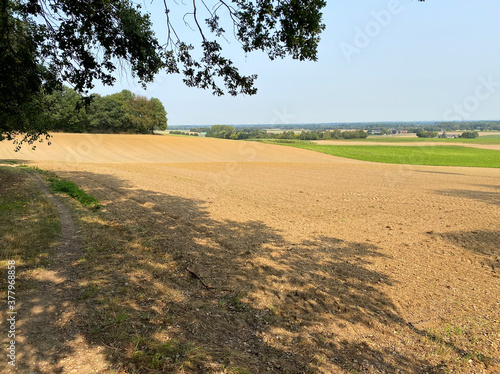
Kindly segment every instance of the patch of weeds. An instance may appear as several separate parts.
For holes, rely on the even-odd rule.
[[[185,342],[181,342],[174,340],[167,341],[166,343],[161,343],[153,341],[152,339],[138,336],[134,338],[135,344],[136,342],[132,358],[133,362],[137,365],[142,365],[154,369],[170,370],[176,367],[189,365],[189,361],[199,358],[199,348]]]
[[[475,323],[478,321],[468,321],[458,327],[448,323],[439,328],[427,331],[427,338],[438,345],[434,349],[435,354],[444,357],[450,357],[452,364],[458,367],[463,367],[473,361],[480,362],[487,364],[491,359],[484,344],[478,337],[482,335],[482,328],[486,327]]]
[[[278,315],[280,312],[280,308],[278,306],[270,305],[269,304],[268,308],[267,308],[272,315]]]
[[[242,300],[245,296],[245,294],[241,292],[240,292],[235,293],[230,295],[227,295],[221,298],[218,303],[219,307],[226,307],[230,310],[242,311],[246,308],[246,304],[242,302]]]
[[[48,179],[51,184],[52,190],[56,192],[61,192],[66,194],[74,198],[81,203],[82,206],[97,209],[101,207],[100,203],[96,198],[82,190],[73,182],[66,180],[52,177]]]
[[[95,297],[97,295],[98,291],[98,286],[94,284],[93,284],[86,286],[84,290],[80,296],[79,294],[79,299],[83,300]]]
[[[114,322],[120,324],[128,320],[129,316],[128,313],[124,312],[125,311],[122,311],[118,312],[114,320],[116,321]]]
[[[50,176],[54,175],[54,173],[38,168],[40,167],[34,166],[23,165],[25,164],[17,166],[20,168],[31,172],[32,172],[46,176]]]
[[[223,364],[222,366],[222,373],[227,374],[251,374],[252,372],[247,369],[243,368],[230,366],[226,368]]]
[[[11,200],[7,198],[5,198],[0,201],[0,211],[4,210],[5,211],[12,211],[19,210],[26,207],[28,203],[28,201]]]
[[[450,324],[449,323],[445,325],[444,330],[444,335],[447,337],[452,337],[455,335],[463,335],[465,331],[463,328],[459,327],[454,327]]]

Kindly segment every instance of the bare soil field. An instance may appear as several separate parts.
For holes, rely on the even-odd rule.
[[[29,145],[24,145],[21,151],[15,152],[11,143],[4,142],[0,144],[0,159],[9,159],[87,163],[181,163],[204,162],[229,162],[260,161],[265,162],[288,161],[296,162],[303,160],[303,152],[290,150],[285,156],[281,147],[268,147],[266,152],[256,152],[254,147],[248,146],[247,142],[226,142],[220,143],[220,140],[211,138],[192,138],[172,136],[150,135],[103,135],[81,134],[63,134],[55,133],[51,139],[52,144],[48,146],[47,142],[35,143],[36,150],[32,150]],[[325,161],[325,156],[312,154],[307,161]]]
[[[379,164],[345,159],[300,149],[267,144],[199,138],[159,136],[55,134],[52,145],[40,144],[34,152],[26,148],[15,154],[10,143],[0,143],[0,159],[18,160],[53,172],[72,181],[99,199],[108,221],[98,218],[83,218],[83,230],[122,227],[127,230],[118,249],[93,249],[96,261],[89,264],[101,273],[95,297],[109,294],[113,312],[127,315],[113,328],[101,327],[103,336],[111,331],[129,328],[139,337],[129,344],[126,338],[112,340],[88,338],[88,344],[100,346],[110,364],[130,373],[182,372],[205,373],[500,373],[500,171],[492,169]],[[174,341],[197,348],[182,354],[147,365],[141,359],[150,346],[145,341],[156,343]],[[100,306],[89,304],[76,324],[95,323]]]

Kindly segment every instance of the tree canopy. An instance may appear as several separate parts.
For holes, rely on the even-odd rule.
[[[97,79],[105,85],[113,85],[117,68],[127,65],[136,79],[144,85],[153,80],[155,75],[162,69],[169,73],[181,73],[187,86],[211,90],[216,95],[256,94],[255,75],[243,76],[230,59],[223,56],[221,42],[227,35],[219,15],[224,11],[231,19],[233,36],[241,43],[243,51],[263,50],[272,59],[289,55],[298,60],[316,60],[319,36],[323,29],[321,9],[327,4],[324,0],[300,0],[280,1],[264,0],[253,2],[248,0],[216,1],[193,0],[190,11],[184,15],[184,20],[199,31],[199,45],[195,46],[182,39],[182,34],[173,27],[170,4],[164,0],[167,35],[167,40],[160,42],[155,35],[149,14],[143,11],[142,7],[127,0],[2,0],[0,19],[0,134],[9,138],[22,131],[27,134],[26,140],[32,140],[46,132],[46,125],[35,115],[43,109],[42,96],[61,89],[63,83],[70,84],[79,94],[87,95]]]
[[[244,52],[263,51],[272,59],[288,56],[298,60],[316,60],[320,35],[326,26],[322,23],[322,10],[326,4],[326,0],[230,0],[193,0],[183,18],[184,23],[198,31],[199,44],[195,45],[188,42],[174,26],[171,3],[164,0],[166,40],[159,41],[155,35],[150,17],[141,7],[130,0],[1,0],[0,19],[0,140],[22,132],[27,134],[25,140],[33,140],[47,131],[45,125],[36,115],[43,107],[42,96],[61,89],[63,83],[69,84],[80,94],[87,95],[97,80],[108,86],[114,83],[116,70],[126,65],[137,80],[144,85],[152,81],[159,70],[182,74],[185,85],[211,90],[214,95],[256,94],[255,75],[243,75],[228,57],[223,56],[222,45],[230,34],[239,42]],[[221,22],[221,13],[229,20],[229,25]]]
[[[161,102],[155,98],[149,99],[145,97],[136,95],[127,90],[114,94],[105,96],[95,95],[88,106],[80,106],[80,95],[74,90],[64,86],[63,89],[45,96],[47,111],[40,113],[47,125],[47,130],[82,133],[136,133],[151,134],[156,130],[167,130],[166,112]]]

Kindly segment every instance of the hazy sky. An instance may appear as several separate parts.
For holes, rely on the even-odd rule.
[[[137,94],[160,98],[168,114],[169,125],[256,124],[314,123],[325,122],[453,120],[499,119],[500,97],[500,2],[495,0],[431,0],[421,3],[416,0],[328,0],[324,13],[325,30],[319,47],[319,62],[300,62],[289,59],[271,61],[260,52],[245,55],[234,40],[229,44],[222,41],[223,47],[244,74],[258,74],[257,86],[259,90],[256,96],[215,97],[208,91],[184,87],[181,75],[160,75],[145,91],[126,74],[122,74],[114,87],[96,87],[95,93],[109,94],[126,88]],[[146,7],[152,14],[156,32],[161,42],[165,35],[163,2],[155,0],[153,4],[147,2]],[[187,39],[195,41],[196,33],[179,22],[177,31]],[[181,19],[188,6],[173,5],[172,15],[179,14]]]

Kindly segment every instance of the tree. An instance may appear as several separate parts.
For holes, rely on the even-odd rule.
[[[114,73],[125,61],[136,79],[145,85],[162,69],[169,73],[183,73],[185,85],[210,90],[216,95],[256,94],[255,75],[242,75],[229,58],[223,56],[221,40],[226,40],[228,28],[246,53],[258,50],[263,51],[272,59],[288,56],[300,60],[316,60],[320,35],[324,28],[321,11],[326,4],[326,0],[234,0],[192,1],[191,8],[181,19],[199,32],[199,44],[196,48],[181,38],[182,34],[174,28],[170,5],[164,0],[166,17],[167,39],[165,44],[160,43],[153,32],[150,17],[129,0],[3,0],[0,12],[0,133],[9,138],[20,132],[28,133],[30,142],[47,131],[46,126],[35,117],[41,105],[40,97],[61,88],[63,83],[69,84],[79,93],[87,95],[97,79],[107,86],[115,82]],[[223,24],[220,17],[223,12],[229,17],[229,25]]]
[[[255,3],[249,0],[215,1],[210,6],[202,0],[193,0],[191,11],[185,14],[183,20],[198,29],[200,40],[198,49],[181,39],[172,22],[171,9],[165,0],[166,25],[168,33],[166,44],[161,45],[155,37],[149,15],[143,12],[140,5],[135,5],[129,0],[45,0],[3,0],[0,12],[0,90],[1,116],[0,133],[9,138],[20,132],[29,133],[31,141],[47,131],[46,126],[34,119],[41,105],[40,98],[62,87],[63,82],[69,84],[79,93],[87,95],[96,80],[111,86],[115,80],[113,73],[125,61],[139,82],[146,85],[162,68],[168,73],[182,73],[187,86],[209,89],[216,95],[256,94],[254,83],[256,75],[243,76],[230,59],[223,56],[220,40],[225,39],[227,34],[221,22],[220,13],[225,12],[231,20],[234,37],[240,42],[244,52],[262,50],[272,59],[289,55],[298,60],[316,60],[318,38],[324,27],[321,21],[321,10],[327,3],[323,0],[259,1]]]
[[[88,132],[117,132],[121,131],[124,114],[123,107],[124,103],[119,95],[111,95],[103,97],[99,95],[95,95],[90,105],[87,109],[89,122],[87,129]]]
[[[58,87],[56,76],[49,68],[38,63],[37,59],[39,54],[37,43],[41,38],[34,31],[34,24],[25,19],[17,18],[12,16],[15,10],[14,3],[3,0],[0,12],[0,141],[6,139],[12,139],[12,136],[19,132],[25,133],[24,140],[31,143],[44,133],[46,125],[45,120],[36,114],[45,109],[45,104],[41,90],[46,89],[50,90]]]
[[[45,101],[48,107],[46,110],[47,119],[46,123],[49,129],[70,132],[86,132],[88,125],[88,117],[85,108],[80,107],[81,96],[74,90],[68,87],[64,86],[61,90],[53,92],[51,95],[45,95]]]
[[[464,131],[460,136],[460,138],[466,138],[473,139],[479,137],[479,132],[477,131]]]
[[[139,133],[153,133],[155,129],[163,130],[167,129],[167,122],[166,113],[162,103],[155,97],[150,100],[145,97],[138,96],[127,90],[107,96],[94,95],[91,103],[87,106],[82,106],[81,97],[76,91],[65,86],[61,89],[43,97],[42,101],[45,105],[45,110],[38,113],[37,117],[42,118],[48,130],[71,132],[114,133],[120,132]]]
[[[230,139],[232,134],[235,132],[235,128],[233,126],[223,125],[212,125],[210,129],[206,134],[206,137],[210,137],[221,138]]]
[[[438,136],[438,132],[436,131],[428,131],[421,129],[416,133],[417,137],[422,138],[434,138]]]
[[[153,113],[152,117],[153,121],[153,130],[159,130],[163,131],[167,129],[167,118],[166,116],[167,114],[164,107],[162,103],[159,99],[155,98],[151,98],[150,102],[151,101],[153,109]]]

